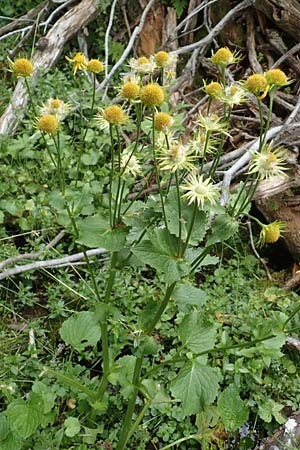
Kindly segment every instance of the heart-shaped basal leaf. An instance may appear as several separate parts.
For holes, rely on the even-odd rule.
[[[194,311],[191,313],[186,315],[181,323],[179,327],[179,335],[182,342],[188,349],[195,353],[199,353],[204,352],[213,348],[214,346],[216,334],[216,329],[214,325],[200,316],[198,311]]]
[[[189,272],[189,266],[188,262],[178,257],[178,250],[179,240],[175,236],[170,234],[166,229],[160,229],[148,234],[149,239],[145,239],[132,250],[134,255],[142,262],[156,269],[159,274],[163,274],[166,283],[171,284],[179,280]]]
[[[176,302],[178,306],[179,310],[184,311],[182,312],[187,312],[189,307],[193,307],[195,306],[199,308],[199,309],[205,304],[207,299],[207,295],[205,291],[186,283],[182,283],[177,285],[172,295],[173,298]]]
[[[95,215],[87,218],[79,222],[78,226],[79,230],[79,235],[78,242],[90,248],[101,247],[109,251],[118,251],[124,248],[128,231],[126,227],[120,226],[112,229],[109,224],[109,218],[103,215]]]
[[[25,439],[32,435],[36,430],[40,424],[40,418],[41,412],[37,405],[31,404],[20,399],[19,399],[12,402],[8,407],[6,413],[11,430],[17,434],[21,438]]]
[[[62,325],[60,329],[60,335],[64,342],[72,346],[75,350],[81,351],[88,346],[95,346],[100,339],[101,335],[101,330],[95,313],[90,311],[84,311],[75,314],[66,320]]]
[[[177,375],[171,386],[171,391],[174,397],[181,400],[182,404],[182,409],[184,416],[189,415],[196,414],[204,409],[205,406],[212,403],[216,399],[220,378],[219,371],[201,363],[199,358],[187,362]]]
[[[218,242],[224,242],[232,236],[238,231],[238,227],[239,225],[236,219],[227,214],[219,214],[215,219],[212,226],[211,233],[207,241],[207,245],[210,246]]]

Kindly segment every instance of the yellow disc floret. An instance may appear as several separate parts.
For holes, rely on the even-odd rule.
[[[281,234],[285,227],[284,223],[279,221],[275,221],[271,223],[266,225],[262,224],[262,228],[260,233],[259,240],[258,242],[261,246],[265,244],[274,243],[278,241],[282,234]]]
[[[128,100],[132,100],[138,97],[140,89],[138,84],[132,81],[127,81],[129,82],[124,83],[121,88],[121,96],[126,99]]]
[[[210,83],[204,87],[204,90],[210,97],[215,98],[223,92],[223,89],[220,83],[218,82],[212,82]]]
[[[266,81],[267,79],[268,84],[272,85],[283,86],[284,86],[290,83],[289,82],[288,78],[284,72],[282,70],[278,69],[271,69],[265,73]]]
[[[62,101],[58,99],[51,99],[49,106],[54,109],[60,108],[62,104]]]
[[[104,66],[102,62],[100,60],[96,59],[92,59],[88,62],[87,66],[87,70],[94,73],[98,73],[103,72],[104,68]]]
[[[152,107],[161,105],[164,101],[165,95],[163,89],[157,84],[153,84],[151,83],[141,88],[140,94],[140,98],[143,104],[147,106]]]
[[[33,71],[33,66],[31,62],[28,59],[24,58],[19,58],[14,61],[15,62],[10,61],[10,67],[12,72],[18,77],[28,77],[32,75]]]
[[[273,224],[269,224],[265,229],[265,242],[268,243],[273,243],[277,242],[280,237],[280,228],[278,224],[274,223]]]
[[[158,112],[160,113],[156,113],[154,117],[154,126],[157,131],[166,131],[172,125],[173,121],[172,117],[167,113],[163,112]]]
[[[211,58],[211,62],[215,64],[226,66],[233,63],[234,61],[234,56],[232,52],[226,47],[222,47],[214,54],[212,54]]]
[[[246,89],[252,93],[256,95],[259,95],[267,89],[268,83],[268,82],[265,76],[261,74],[254,74],[250,76],[246,79],[245,85]]]
[[[39,118],[37,124],[38,128],[42,131],[46,133],[52,134],[56,132],[59,127],[59,122],[56,116],[48,114],[49,115],[44,115]]]
[[[137,60],[137,63],[141,65],[145,64],[149,64],[149,62],[150,62],[148,58],[144,56],[141,56],[143,57],[139,57]]]
[[[155,55],[155,60],[158,67],[162,67],[162,68],[168,65],[168,64],[170,57],[168,53],[164,51],[161,51],[156,54]]]
[[[125,120],[125,114],[123,110],[120,106],[116,105],[113,105],[106,107],[103,112],[103,117],[109,124],[116,125],[123,123]]]

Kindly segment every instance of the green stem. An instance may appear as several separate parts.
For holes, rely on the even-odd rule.
[[[263,137],[262,137],[260,145],[260,150],[262,149],[265,143],[268,130],[269,130],[272,112],[273,107],[273,103],[275,92],[275,90],[274,89],[270,89],[269,94],[269,99],[270,97],[269,104],[269,109],[267,119],[267,121]]]
[[[243,181],[243,185],[238,194],[233,206],[231,208],[231,214],[233,215],[236,208],[243,192],[245,191],[247,183],[251,176],[251,174],[247,174],[247,176],[244,182]],[[240,210],[242,208],[239,208],[239,212]],[[235,214],[237,216],[238,214],[239,213]]]
[[[300,310],[300,306],[298,306],[290,315],[285,322],[283,326],[283,328],[284,330],[286,326],[293,318]]]
[[[209,253],[210,249],[210,247],[206,247],[200,255],[196,258],[194,260],[191,264],[191,270],[194,271],[195,271],[198,266],[203,260],[208,253]]]
[[[60,146],[59,132],[57,132],[57,142],[53,134],[52,137],[57,153],[57,166],[60,184],[60,188],[63,195],[65,195],[65,180],[61,157]]]
[[[189,241],[193,230],[194,225],[197,212],[198,206],[196,200],[194,203],[194,206],[192,218],[185,243],[182,251],[182,255],[183,257],[188,246]]]
[[[145,330],[147,334],[151,334],[152,333],[166,308],[170,298],[173,292],[176,285],[176,282],[175,282],[168,286],[166,290],[165,295],[161,303],[159,308],[154,317],[149,323],[146,327]]]
[[[218,162],[219,163],[223,148],[223,144],[225,137],[224,133],[221,138],[220,143],[218,147],[217,153],[214,159],[208,175],[211,179],[213,177],[218,166]]]
[[[112,192],[113,184],[114,164],[114,147],[113,130],[112,126],[110,123],[109,127],[111,143],[111,165],[109,179],[109,205],[110,225],[112,229],[113,227],[113,220],[112,201]]]
[[[262,107],[262,103],[260,99],[258,98],[257,98],[259,114],[260,124],[260,129],[259,146],[259,151],[260,151],[262,147],[263,129],[264,123]]]
[[[99,399],[101,399],[108,383],[108,377],[110,368],[109,359],[109,348],[108,329],[106,320],[100,321],[102,350],[103,366],[103,375],[98,392]],[[57,165],[59,176],[61,189],[63,196],[65,193],[65,183],[60,152],[60,146],[59,133],[57,136],[57,142],[53,135],[53,139],[57,152]],[[116,253],[113,253],[111,261],[111,268],[106,290],[104,301],[107,303],[110,297],[116,273],[115,269],[116,257]],[[85,249],[83,249],[84,259],[87,265],[87,267],[92,283],[95,294],[98,302],[101,303],[101,298],[94,272]],[[66,209],[69,217],[76,236],[78,238],[79,231],[75,220],[68,204],[66,204]],[[100,388],[101,390],[99,395]]]
[[[116,199],[114,207],[113,222],[113,226],[115,227],[118,218],[117,215],[117,211],[119,210],[119,206],[121,203],[122,199],[120,198],[121,180],[121,144],[119,131],[118,126],[115,126],[116,130],[118,147],[118,159],[117,163],[118,167],[118,179],[117,188]]]
[[[38,116],[37,111],[35,107],[34,101],[32,96],[31,91],[27,78],[25,76],[24,80],[30,101],[32,109],[34,113],[34,115],[37,119]]]
[[[154,163],[154,167],[157,184],[158,186],[161,203],[162,209],[163,218],[165,227],[168,231],[168,227],[166,215],[164,203],[164,200],[161,188],[160,178],[158,168],[156,157],[155,146],[155,136],[154,115],[154,107],[152,110],[152,150]]]
[[[186,437],[182,438],[179,439],[168,445],[161,448],[159,449],[162,450],[166,450],[170,448],[175,446],[176,445],[189,440],[193,439],[199,442],[199,438],[200,438],[199,434],[197,435],[190,435]]]
[[[251,203],[251,202],[254,197],[259,181],[260,181],[258,176],[256,179],[251,181],[251,184],[246,198],[242,204],[241,205],[237,213],[237,215],[240,215],[246,207],[247,205]]]
[[[200,175],[203,171],[203,169],[205,161],[207,149],[209,140],[211,133],[211,131],[207,131],[206,134],[206,138],[204,147],[203,151],[202,162],[201,160]]]
[[[178,255],[181,255],[181,248],[182,228],[182,218],[181,199],[179,185],[179,181],[178,172],[176,169],[175,173],[176,187],[177,194],[178,210],[178,232],[179,236],[178,249]]]
[[[32,96],[31,91],[27,78],[24,78],[25,85],[27,90],[31,105],[35,118],[39,117],[38,116],[35,106],[34,101]],[[49,156],[54,166],[56,167],[55,159],[54,159],[52,154],[49,148],[47,141],[45,137],[45,135],[41,130],[41,135],[45,146]]]
[[[128,433],[127,440],[127,441],[130,439],[137,429],[146,413],[150,406],[152,402],[151,400],[150,400],[146,402],[144,406],[140,412],[138,416]]]
[[[213,98],[209,97],[207,109],[207,115],[209,115],[210,109],[212,103],[212,99]]]
[[[131,429],[131,423],[133,414],[139,389],[138,385],[140,377],[143,359],[143,356],[141,356],[136,358],[133,377],[132,382],[133,386],[134,386],[132,394],[129,400],[120,436],[119,441],[117,445],[116,450],[124,450],[126,446],[129,436]]]

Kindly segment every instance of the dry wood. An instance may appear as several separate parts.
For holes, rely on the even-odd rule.
[[[255,37],[255,29],[253,13],[250,11],[247,15],[247,37],[248,57],[251,69],[252,68],[253,72],[259,73],[263,73],[262,67],[258,61],[256,52]]]
[[[47,46],[42,50],[37,50],[32,60],[35,70],[31,80],[34,84],[34,81],[38,75],[39,69],[48,69],[55,65],[63,50],[65,44],[76,35],[80,29],[93,20],[97,14],[97,8],[99,4],[99,0],[83,0],[64,14],[53,26],[44,38]],[[23,118],[28,101],[28,96],[26,88],[22,79],[19,79],[10,102],[5,111],[0,119],[0,134],[13,134],[16,130],[19,121]]]
[[[264,13],[276,26],[284,31],[298,41],[300,38],[300,4],[298,0],[255,0],[255,8]]]
[[[48,9],[51,3],[51,1],[47,0],[38,5],[34,8],[29,11],[24,15],[12,21],[6,25],[1,28],[0,29],[0,37],[18,28],[23,24],[28,22],[32,22],[40,13],[44,8]]]
[[[293,449],[299,448],[300,440],[300,412],[298,411],[287,419],[285,423],[277,429],[275,431],[272,436],[268,438],[258,447],[256,447],[256,450],[286,450],[290,448]]]

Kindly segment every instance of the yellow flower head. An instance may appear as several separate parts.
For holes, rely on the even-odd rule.
[[[120,125],[124,123],[128,120],[128,118],[124,111],[120,106],[116,105],[111,105],[103,109],[99,109],[98,113],[96,116],[96,121],[99,126],[103,129],[108,128],[109,125]]]
[[[140,57],[137,59],[137,63],[143,65],[149,64],[149,62],[150,62],[148,58],[144,56]]]
[[[103,116],[105,120],[111,124],[117,125],[123,123],[125,119],[125,114],[123,110],[120,106],[116,105],[107,106],[104,110]]]
[[[180,170],[188,170],[192,171],[195,168],[193,163],[196,159],[196,155],[192,155],[193,151],[188,145],[184,145],[176,141],[172,141],[169,147],[161,146],[158,153],[158,159],[159,165],[161,170],[167,170],[173,172]]]
[[[124,99],[129,100],[133,100],[137,98],[139,94],[140,89],[139,85],[136,82],[132,81],[127,81],[122,85],[120,90],[120,94]]]
[[[285,224],[279,221],[275,221],[271,223],[266,225],[263,225],[260,234],[258,243],[261,247],[265,244],[273,243],[277,242],[282,235],[282,233],[285,227]]]
[[[249,171],[250,174],[257,173],[260,179],[265,179],[270,178],[274,176],[287,176],[284,172],[288,169],[285,165],[286,151],[284,148],[280,147],[274,150],[272,142],[269,144],[264,146],[260,152],[253,153]]]
[[[151,83],[141,88],[140,94],[140,98],[143,104],[149,107],[151,107],[160,106],[164,101],[165,95],[163,90],[162,87],[157,84],[153,84]]]
[[[130,175],[134,177],[136,177],[141,174],[142,170],[141,171],[141,166],[137,157],[130,152],[129,150],[126,150],[122,153],[121,158],[121,169],[123,169],[125,175]]]
[[[63,120],[68,113],[70,109],[70,105],[69,104],[62,101],[62,100],[50,98],[41,108],[39,113],[43,116],[48,115],[54,115],[59,121]]]
[[[19,58],[14,61],[8,59],[9,63],[10,70],[18,77],[28,77],[32,75],[33,71],[33,66],[31,62],[28,59],[24,58]]]
[[[74,75],[76,74],[77,70],[86,70],[87,68],[88,63],[83,53],[79,52],[73,57],[75,58],[70,58],[67,56],[65,56],[66,60],[73,63],[73,67]]]
[[[168,63],[170,57],[169,53],[168,53],[164,51],[159,51],[161,52],[156,53],[154,57],[157,65],[159,67],[165,67],[169,64]]]
[[[159,112],[155,114],[154,119],[154,126],[157,131],[161,131],[166,132],[168,128],[170,128],[174,122],[172,118],[168,113],[163,112]]]
[[[208,154],[214,153],[216,150],[216,146],[218,143],[218,141],[214,139],[210,138],[208,138],[207,133],[203,130],[200,129],[195,132],[193,138],[189,143],[195,154],[201,157],[205,157]]]
[[[205,203],[210,203],[211,205],[215,204],[219,196],[218,189],[211,183],[209,178],[203,181],[203,174],[197,177],[195,174],[191,174],[188,179],[185,185],[181,186],[181,189],[188,191],[182,196],[189,200],[189,204],[196,202],[199,207],[203,209]]]
[[[204,90],[209,96],[213,98],[217,98],[223,91],[223,89],[220,83],[218,82],[212,82],[208,84],[205,84],[204,86]]]
[[[268,86],[268,82],[265,76],[261,74],[253,74],[246,79],[245,84],[245,88],[250,92],[259,97],[262,93],[266,92],[267,94]]]
[[[133,71],[140,74],[153,73],[156,68],[156,62],[152,60],[150,61],[147,57],[143,56],[137,59],[133,58],[132,57],[129,63],[130,66]]]
[[[57,109],[61,107],[62,105],[62,101],[58,99],[50,99],[49,104],[50,107],[54,109]]]
[[[86,69],[87,67],[87,70],[94,73],[98,73],[103,72],[104,68],[104,66],[102,62],[100,60],[96,59],[91,59],[88,63]]]
[[[199,117],[197,121],[196,122],[200,127],[205,129],[207,131],[205,132],[216,133],[222,133],[229,136],[229,135],[228,131],[227,133],[228,123],[223,120],[223,118],[214,113],[206,116],[204,116],[200,113],[199,112]]]
[[[48,115],[43,115],[38,119],[37,124],[38,128],[42,131],[46,133],[52,134],[56,132],[58,130],[59,126],[59,122],[56,116],[55,115],[47,114]]]
[[[233,64],[241,60],[241,58],[237,52],[232,53],[227,47],[221,47],[216,53],[212,53],[210,60],[213,64],[216,64],[225,67],[231,64]]]
[[[283,71],[279,69],[269,69],[265,74],[266,79],[269,85],[271,86],[275,86],[279,87],[281,86],[285,86],[291,83],[291,82]]]
[[[240,105],[246,101],[246,94],[244,90],[241,86],[237,85],[230,85],[232,86],[227,86],[217,97],[220,101],[224,103],[229,105],[232,109],[234,105]]]

